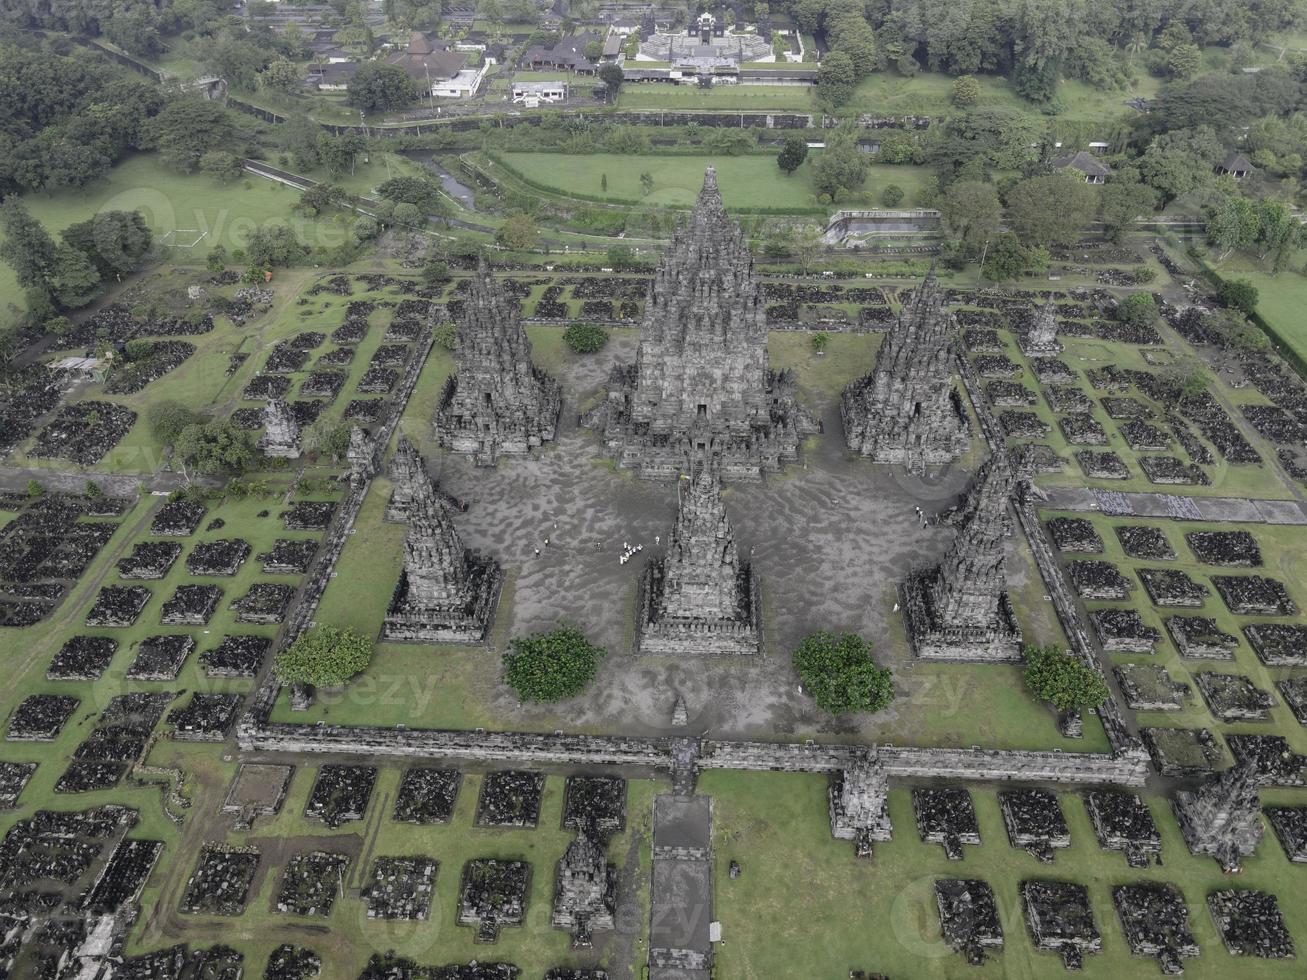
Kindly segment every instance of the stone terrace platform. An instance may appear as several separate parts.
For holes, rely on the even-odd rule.
[[[1056,510],[1079,511],[1097,511],[1115,516],[1126,516],[1183,519],[1208,522],[1255,523],[1287,525],[1307,525],[1307,509],[1300,502],[1292,500],[1267,500],[1242,498],[1186,496],[1158,493],[1105,491],[1082,487],[1046,487],[1048,500],[1040,506]]]

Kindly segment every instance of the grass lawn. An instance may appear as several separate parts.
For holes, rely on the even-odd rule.
[[[619,106],[623,109],[661,109],[694,111],[711,110],[752,111],[786,111],[809,112],[814,110],[811,86],[802,85],[726,85],[704,90],[694,85],[671,85],[659,83],[637,84],[624,85],[619,96]]]
[[[1287,269],[1275,276],[1267,272],[1261,264],[1242,255],[1235,255],[1221,265],[1218,270],[1225,278],[1248,279],[1259,290],[1257,310],[1274,329],[1281,340],[1301,357],[1307,358],[1307,322],[1303,321],[1302,312],[1307,301],[1307,274]]]
[[[284,185],[252,177],[224,186],[205,174],[181,175],[164,168],[155,154],[137,154],[113,169],[106,179],[83,188],[52,193],[29,194],[22,197],[23,203],[54,237],[67,226],[86,219],[102,210],[140,210],[157,238],[172,230],[179,230],[178,240],[189,243],[203,231],[205,237],[193,248],[165,248],[165,258],[189,263],[203,258],[211,248],[221,243],[228,251],[244,247],[252,230],[273,223],[289,224],[301,241],[312,246],[335,246],[344,241],[348,229],[341,215],[310,219],[292,212],[300,193]],[[0,300],[19,302],[21,295],[9,266],[0,263]]]
[[[563,194],[578,193],[649,206],[692,206],[702,186],[705,167],[714,166],[727,208],[803,208],[816,206],[806,163],[790,178],[781,173],[773,156],[687,156],[592,154],[583,156],[557,153],[506,153],[503,158],[520,173]],[[644,197],[640,177],[647,172],[654,178],[654,190]],[[603,177],[607,175],[607,192],[602,190]]]
[[[1034,951],[1018,900],[1019,882],[1033,878],[1070,880],[1088,885],[1096,924],[1103,937],[1103,953],[1085,956],[1085,977],[1158,976],[1155,963],[1130,956],[1111,898],[1112,886],[1144,880],[1172,883],[1183,893],[1202,956],[1185,962],[1186,977],[1290,978],[1302,973],[1297,961],[1233,960],[1219,940],[1204,900],[1209,892],[1225,888],[1266,888],[1277,894],[1291,934],[1307,936],[1307,879],[1285,857],[1270,831],[1236,880],[1222,874],[1215,860],[1190,856],[1165,802],[1156,796],[1148,800],[1162,835],[1165,866],[1130,870],[1119,852],[1100,851],[1079,794],[1059,793],[1073,841],[1049,866],[1009,846],[993,789],[973,786],[971,793],[979,821],[982,845],[966,847],[963,863],[948,861],[940,845],[922,843],[916,832],[909,789],[892,789],[889,800],[894,840],[876,844],[872,861],[856,860],[851,843],[831,839],[826,810],[825,776],[712,771],[700,776],[698,791],[714,797],[715,917],[722,922],[724,942],[717,948],[714,976],[719,980],[848,976],[851,969],[911,978],[1009,977],[1022,978],[1062,976],[1064,970],[1055,955]],[[941,941],[933,881],[944,877],[974,877],[987,881],[994,891],[1005,936],[1005,950],[980,968],[971,967]],[[733,881],[727,873],[730,861],[738,860],[744,872]]]

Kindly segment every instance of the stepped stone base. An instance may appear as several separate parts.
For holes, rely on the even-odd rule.
[[[931,604],[929,588],[934,574],[933,570],[926,573],[916,573],[900,586],[900,600],[904,610],[907,629],[914,654],[921,659],[960,662],[1021,663],[1022,635],[1006,592],[999,596],[993,625],[978,627],[957,627],[938,622]]]
[[[493,559],[474,554],[468,554],[468,600],[459,606],[443,605],[425,606],[409,599],[407,575],[401,576],[381,629],[381,640],[391,642],[438,643],[480,643],[484,641],[491,626],[503,583],[503,571]]]
[[[639,594],[638,630],[636,640],[636,653],[642,655],[751,656],[760,654],[762,646],[762,624],[757,580],[749,563],[743,563],[739,575],[740,589],[745,605],[738,620],[720,620],[672,618],[654,619],[662,590],[664,563],[660,560],[649,564],[641,579]]]

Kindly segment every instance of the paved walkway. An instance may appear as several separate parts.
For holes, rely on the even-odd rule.
[[[712,809],[710,797],[665,794],[654,799],[653,861],[649,964],[648,980],[707,980],[711,977],[712,955],[710,927],[713,917],[713,886],[711,836]]]
[[[1123,492],[1081,487],[1042,487],[1049,500],[1040,506],[1058,510],[1086,511],[1096,510],[1114,516],[1154,517],[1211,522],[1256,523],[1287,525],[1307,525],[1307,509],[1297,500],[1263,500],[1227,497],[1206,497],[1147,492]]]

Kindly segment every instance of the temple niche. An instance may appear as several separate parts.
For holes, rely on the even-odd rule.
[[[842,393],[841,412],[848,448],[877,462],[903,464],[911,473],[922,474],[930,465],[947,464],[967,452],[970,440],[969,425],[961,397],[952,383],[957,329],[954,317],[944,311],[944,293],[932,269],[889,330],[877,354],[873,372],[851,383]]]
[[[720,477],[709,461],[698,463],[688,481],[681,481],[678,519],[668,541],[666,557],[649,562],[641,582],[637,645],[640,654],[685,655],[751,655],[759,653],[762,637],[758,585],[749,561],[741,561],[721,496]]]
[[[465,549],[446,509],[428,480],[424,489],[409,497],[406,507],[408,526],[404,544],[404,566],[380,632],[383,640],[436,643],[477,643],[485,640],[499,597],[504,573],[493,559]]]
[[[1019,662],[1022,636],[1006,591],[1005,566],[1005,540],[1011,527],[1007,507],[1017,488],[1016,474],[1005,452],[986,461],[979,470],[968,496],[960,529],[939,565],[913,573],[900,589],[910,638],[915,654],[924,659],[995,662]]]
[[[434,426],[440,447],[472,456],[478,465],[494,466],[501,455],[522,455],[554,439],[561,406],[561,390],[557,381],[532,364],[530,343],[521,324],[519,304],[491,274],[483,259],[470,282],[470,291],[458,329],[458,341],[454,356],[456,369],[442,391]]]
[[[821,430],[819,424],[797,404],[793,375],[769,369],[764,305],[742,229],[726,213],[713,169],[709,167],[689,223],[673,236],[654,275],[645,304],[636,365],[618,365],[610,376],[606,400],[587,416],[586,424],[601,431],[606,450],[625,468],[633,468],[644,478],[672,479],[704,455],[713,458],[725,479],[754,479],[798,459],[801,439]]]

